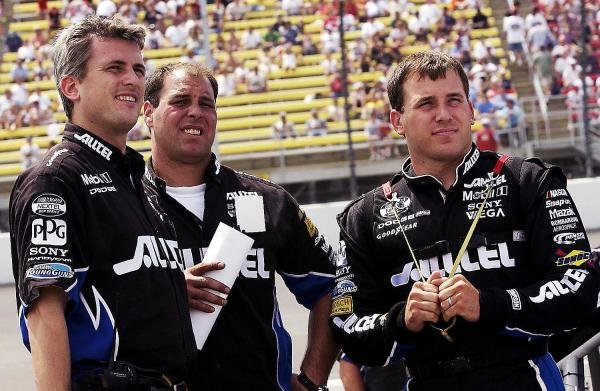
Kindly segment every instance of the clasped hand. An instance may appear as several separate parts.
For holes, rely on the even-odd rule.
[[[445,322],[449,322],[453,317],[458,316],[470,322],[475,322],[479,320],[480,313],[479,298],[479,292],[463,275],[457,274],[451,278],[443,277],[440,271],[434,271],[426,282],[419,281],[414,284],[409,294],[404,313],[406,327],[413,332],[420,332],[427,322],[436,323],[442,318]]]

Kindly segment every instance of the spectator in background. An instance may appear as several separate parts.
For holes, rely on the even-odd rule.
[[[319,136],[327,134],[327,122],[319,118],[317,109],[314,108],[310,110],[311,117],[305,121],[306,132],[308,136]]]
[[[535,21],[532,27],[527,31],[526,38],[531,52],[534,53],[540,50],[540,48],[547,45],[551,46],[554,40],[550,31],[547,25],[539,22]]]
[[[156,49],[160,48],[164,46],[164,37],[162,33],[155,24],[149,24],[148,27],[148,33],[145,38],[145,47],[149,49]]]
[[[482,126],[475,134],[475,142],[477,146],[480,150],[487,150],[495,152],[497,151],[498,147],[495,131],[492,127],[490,119],[484,116],[480,121]]]
[[[11,80],[14,82],[20,82],[27,81],[29,78],[29,71],[28,69],[24,67],[22,59],[17,59],[16,63],[12,66],[12,68],[10,72]]]
[[[39,161],[40,157],[40,149],[38,145],[34,143],[32,136],[27,136],[26,143],[22,145],[20,149],[21,161],[22,166],[23,170],[27,169],[31,167]]]
[[[11,85],[10,89],[12,93],[13,99],[16,104],[23,106],[27,103],[28,95],[29,95],[27,90],[23,82],[24,81],[16,81],[15,83]]]
[[[442,13],[441,24],[439,27],[440,30],[445,33],[450,33],[456,23],[456,20],[449,10],[447,6],[444,6],[443,9]]]
[[[480,99],[478,99],[475,108],[479,114],[493,114],[495,110],[495,108],[493,104],[489,99],[488,94],[488,89],[484,89],[480,95]]]
[[[76,23],[82,20],[85,16],[94,14],[94,10],[85,0],[68,0],[66,5],[63,9],[63,17],[68,20],[72,23]]]
[[[479,6],[476,8],[476,12],[472,19],[472,27],[475,29],[481,29],[488,28],[489,26],[488,20],[486,15],[484,15],[480,7]]]
[[[326,52],[325,57],[321,63],[321,66],[323,69],[324,74],[329,76],[330,75],[337,71],[338,67],[337,59],[333,58],[332,53],[327,53]]]
[[[553,72],[553,67],[552,58],[549,50],[547,45],[541,46],[539,51],[533,53],[532,59],[534,67],[540,77],[541,82],[545,95],[549,96],[551,92],[551,88]]]
[[[233,21],[245,19],[244,18],[247,12],[247,8],[245,4],[242,0],[234,0],[228,4],[225,9],[225,19]]]
[[[117,8],[116,4],[111,0],[101,0],[98,4],[96,8],[96,15],[97,15],[101,17],[109,18],[115,14],[116,14],[118,9]]]
[[[248,92],[263,92],[267,91],[267,83],[266,78],[262,72],[260,71],[258,66],[255,66],[252,70],[247,73],[246,78],[246,83]]]
[[[333,103],[336,107],[338,98],[342,96],[343,92],[343,81],[340,72],[336,71],[331,76],[329,81],[330,95],[333,99]]]
[[[279,118],[273,125],[273,137],[277,139],[284,139],[289,137],[294,138],[297,136],[294,127],[293,123],[288,121],[286,111],[279,112]]]
[[[243,48],[248,50],[251,49],[255,49],[259,47],[261,43],[261,38],[259,34],[255,30],[253,27],[249,27],[242,35],[241,40],[241,44]]]
[[[318,49],[313,42],[311,36],[307,34],[303,34],[305,35],[302,35],[301,43],[301,47],[302,55],[311,55],[316,54],[318,53]]]
[[[17,51],[17,58],[28,62],[36,59],[36,51],[34,45],[29,42],[24,42],[24,44],[20,46],[18,50]]]
[[[61,28],[61,16],[60,12],[57,7],[52,7],[48,13],[48,17],[49,29],[51,32],[57,30]]]
[[[288,16],[295,15],[299,15],[301,12],[303,5],[303,0],[282,0],[281,3],[281,8]]]
[[[47,14],[48,0],[37,0],[38,12],[38,14],[42,19],[45,18],[46,14]]]
[[[188,33],[184,23],[182,21],[175,19],[171,25],[166,29],[164,36],[169,42],[171,47],[178,47],[183,46],[188,36]]]
[[[370,160],[380,160],[384,158],[380,153],[380,131],[379,131],[382,121],[379,119],[377,109],[371,109],[368,115],[368,118],[364,126],[364,133],[366,137],[369,146]]]
[[[375,34],[384,30],[385,26],[378,20],[373,17],[369,17],[366,22],[362,24],[361,29],[361,36],[365,41],[369,41]]]
[[[296,69],[297,65],[297,59],[295,54],[292,48],[292,44],[287,43],[284,50],[281,55],[281,66],[284,71],[291,71]]]
[[[508,11],[503,20],[503,28],[508,46],[510,63],[517,63],[520,67],[524,62],[524,52],[523,45],[525,44],[526,36],[524,19],[518,14],[518,10]]]
[[[22,127],[23,113],[21,109],[23,107],[20,105],[15,103],[7,109],[2,112],[0,116],[0,128],[3,129],[14,130],[18,128]]]
[[[427,30],[431,30],[432,27],[438,25],[443,15],[442,11],[435,2],[434,0],[426,0],[426,2],[419,7],[418,12],[419,18],[422,24]]]
[[[226,42],[226,50],[231,53],[237,51],[240,47],[240,41],[233,30],[229,31],[229,36]]]
[[[429,26],[423,23],[422,19],[420,17],[419,11],[414,11],[411,15],[408,20],[408,28],[411,33],[415,35],[417,41],[427,41],[427,34],[429,31]]]
[[[20,47],[22,46],[23,42],[22,38],[20,36],[17,32],[13,31],[9,31],[5,38],[5,44],[8,49],[9,52],[17,52]]]

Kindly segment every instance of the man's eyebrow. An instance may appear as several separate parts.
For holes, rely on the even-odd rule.
[[[453,98],[457,97],[462,99],[463,98],[463,94],[458,92],[453,92],[455,93],[450,93],[445,96],[448,98]]]

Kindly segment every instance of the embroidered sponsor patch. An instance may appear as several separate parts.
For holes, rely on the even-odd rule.
[[[70,266],[59,263],[46,263],[35,265],[27,270],[25,278],[40,279],[67,278],[73,277],[74,273]]]
[[[307,230],[310,236],[313,237],[317,235],[318,231],[316,227],[313,223],[311,219],[306,215],[304,217],[304,222],[307,228]]]
[[[398,196],[395,192],[392,198],[392,201],[387,202],[381,206],[380,211],[380,215],[385,218],[395,218],[394,207],[397,214],[400,215],[407,211],[412,203],[409,198],[405,196]]]
[[[34,219],[32,223],[32,233],[31,242],[36,245],[46,245],[61,246],[66,244],[67,240],[67,225],[65,221],[60,219]]]
[[[553,239],[555,243],[560,245],[567,244],[567,245],[572,244],[576,241],[585,239],[585,234],[582,232],[573,233],[571,232],[564,232],[566,233],[561,233],[554,236]]]
[[[345,294],[352,293],[357,291],[357,288],[353,281],[347,280],[343,280],[336,284],[336,285],[333,291],[333,296],[336,297],[341,296]]]
[[[589,260],[592,253],[579,250],[573,250],[563,257],[559,257],[556,262],[557,266],[567,266],[571,265],[575,266],[579,266]]]
[[[49,217],[56,217],[62,215],[66,212],[66,202],[59,195],[48,193],[40,195],[33,201],[31,206],[33,213],[34,213],[40,216]]]
[[[332,301],[331,314],[332,316],[339,315],[348,314],[353,312],[353,302],[351,297],[347,296],[343,296]]]
[[[515,289],[511,289],[506,292],[510,295],[511,299],[512,309],[515,310],[521,310],[522,308],[521,301],[520,297],[518,293]]]

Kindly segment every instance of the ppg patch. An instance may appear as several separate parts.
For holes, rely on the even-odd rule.
[[[348,296],[344,296],[333,300],[332,303],[331,312],[331,316],[348,314],[353,312],[353,303],[352,298]]]

